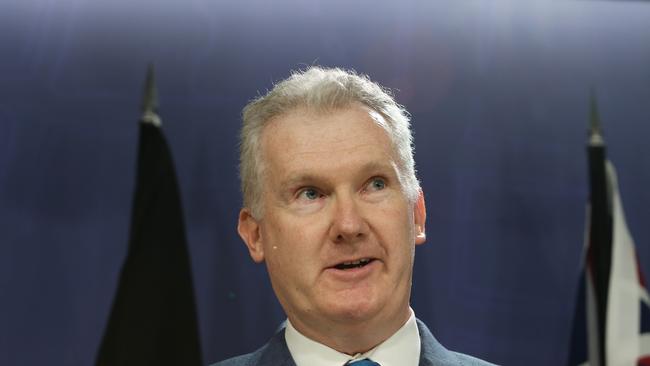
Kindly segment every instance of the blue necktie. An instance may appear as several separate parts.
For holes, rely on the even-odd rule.
[[[381,365],[371,360],[366,358],[366,359],[361,360],[348,363],[345,364],[348,366],[381,366]]]

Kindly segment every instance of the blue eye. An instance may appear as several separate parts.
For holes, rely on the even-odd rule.
[[[308,200],[315,200],[319,198],[320,196],[319,192],[315,189],[311,188],[306,188],[308,189],[305,189],[300,192],[300,196],[305,198]]]
[[[373,178],[370,183],[370,185],[369,185],[372,190],[382,190],[385,188],[386,184],[385,180],[381,178]]]

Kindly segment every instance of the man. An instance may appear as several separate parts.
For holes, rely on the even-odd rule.
[[[434,338],[425,325],[416,319],[409,303],[415,246],[425,242],[425,200],[415,174],[408,114],[385,90],[365,77],[343,70],[312,67],[276,85],[268,94],[253,101],[244,110],[241,138],[240,165],[244,206],[239,215],[238,231],[255,262],[265,262],[275,292],[288,318],[285,327],[258,351],[221,362],[219,366],[261,365],[340,366],[362,360],[358,365],[407,366],[426,365],[489,365],[483,361],[446,350]]]

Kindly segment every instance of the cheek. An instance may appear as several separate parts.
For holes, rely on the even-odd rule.
[[[275,218],[267,221],[263,233],[265,255],[269,264],[281,271],[297,266],[301,257],[305,256],[306,244],[309,240],[301,225],[295,220],[281,220]]]
[[[387,250],[391,252],[392,256],[399,267],[405,270],[411,267],[414,258],[415,246],[415,234],[414,221],[412,216],[409,212],[407,207],[393,206],[381,210],[382,214],[382,218],[381,222],[377,223],[378,227],[383,228],[383,240],[388,246]]]
[[[323,265],[321,260],[324,256],[323,250],[327,250],[327,228],[325,219],[312,216],[308,218],[291,216],[279,221],[279,218],[268,222],[268,226],[275,225],[275,229],[269,232],[269,240],[265,245],[268,265],[279,274],[285,277],[290,282],[307,283],[314,281]]]
[[[403,237],[405,236],[414,237],[414,221],[412,213],[408,209],[408,207],[403,207],[400,205],[388,205],[377,209],[378,217],[380,218],[378,223],[379,227],[383,227],[387,234],[391,235],[393,237]]]

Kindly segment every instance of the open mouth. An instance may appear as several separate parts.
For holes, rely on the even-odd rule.
[[[344,262],[337,265],[334,268],[341,270],[346,270],[356,268],[360,268],[365,266],[374,261],[374,259],[368,258],[364,258],[359,260],[348,262]]]

